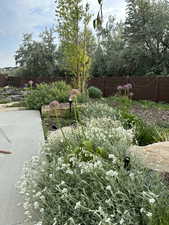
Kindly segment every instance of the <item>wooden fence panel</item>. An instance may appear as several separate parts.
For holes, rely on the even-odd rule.
[[[93,78],[88,81],[88,87],[93,86],[94,86],[102,90],[104,95],[105,90],[105,81],[104,77],[99,77],[97,78]]]
[[[128,83],[128,78],[126,77],[105,77],[105,89],[104,96],[106,97],[111,96],[117,93],[117,87],[120,85],[126,85],[124,84]]]
[[[144,100],[148,100],[157,101],[158,97],[158,92],[157,94],[158,88],[157,90],[158,84],[158,79],[155,77],[130,77],[128,81],[128,82],[132,84],[133,88],[131,91],[132,91],[134,95],[133,94],[133,99],[138,100],[140,99]]]
[[[169,77],[159,77],[158,80],[158,97],[157,101],[166,102],[168,102],[169,104]]]

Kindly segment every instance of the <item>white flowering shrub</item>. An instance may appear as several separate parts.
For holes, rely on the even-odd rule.
[[[112,107],[111,107],[107,104],[99,103],[95,102],[95,104],[93,101],[92,103],[88,103],[86,106],[85,110],[83,111],[81,116],[83,121],[90,120],[92,118],[99,118],[106,117],[110,117],[115,120],[116,119],[118,119],[119,115],[117,111],[117,110]]]
[[[20,192],[24,195],[25,200],[23,206],[25,210],[25,216],[33,225],[135,225],[168,225],[160,222],[166,220],[169,207],[169,194],[166,187],[155,173],[147,170],[137,165],[132,158],[130,171],[124,168],[124,158],[127,148],[132,142],[133,137],[132,130],[124,130],[119,121],[113,120],[111,117],[91,118],[90,122],[87,121],[85,126],[80,126],[69,134],[63,138],[55,136],[51,136],[48,141],[39,157],[34,157],[31,162],[25,165],[24,173],[19,183]]]

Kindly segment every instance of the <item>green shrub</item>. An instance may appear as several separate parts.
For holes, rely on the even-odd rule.
[[[117,107],[122,108],[128,108],[128,109],[132,106],[133,102],[129,97],[125,96],[112,96],[114,97],[110,97],[109,100],[110,101],[114,103]]]
[[[135,160],[131,158],[131,167],[130,171],[124,170],[124,155],[128,146],[131,142],[132,136],[129,131],[124,129],[119,121],[115,121],[110,118],[93,119],[87,123],[85,127],[78,127],[78,129],[66,134],[65,138],[58,137],[54,134],[49,137],[48,142],[41,153],[40,157],[34,157],[30,163],[26,164],[23,177],[20,183],[20,189],[25,198],[24,209],[25,207],[25,214],[30,221],[37,225],[41,224],[46,225],[52,224],[67,225],[74,225],[78,224],[89,225],[110,225],[114,224],[135,225],[158,225],[162,221],[166,225],[168,221],[169,192],[156,173],[142,168]]]
[[[134,114],[129,112],[126,110],[118,110],[106,104],[96,103],[88,103],[85,108],[81,115],[81,119],[83,124],[92,118],[97,118],[101,120],[102,120],[102,117],[111,117],[112,119],[116,119],[120,120],[122,124],[125,129],[133,129],[134,131],[134,136],[135,144],[142,146],[158,142],[165,141],[169,140],[169,134],[168,129],[162,128],[159,127],[159,126],[147,124],[140,118]]]
[[[82,93],[79,95],[77,95],[77,102],[80,103],[85,103],[89,101],[89,97],[86,93]]]
[[[91,86],[91,87],[88,88],[88,93],[90,98],[101,98],[103,95],[102,91],[98,88],[96,87]]]
[[[42,83],[43,84],[38,84],[35,89],[33,89],[30,91],[29,92],[25,98],[25,103],[28,108],[33,109],[40,109],[42,105],[44,105],[48,104],[54,100],[56,100],[60,102],[66,102],[68,101],[69,93],[71,89],[70,85],[67,84],[63,81],[58,81],[60,82],[55,82],[50,84]]]
[[[125,110],[120,110],[119,112],[120,120],[122,121],[123,125],[126,129],[131,128],[137,126],[138,126],[143,122],[142,119],[137,116],[136,115],[129,112]]]
[[[132,128],[134,128],[135,132],[135,141],[137,145],[143,146],[151,144],[158,142],[165,141],[169,140],[169,138],[168,129],[162,128],[158,127],[160,126],[153,125],[148,124],[142,120],[142,119],[135,115],[126,111],[120,111],[120,117],[119,117],[122,122],[123,126],[127,129]]]
[[[144,123],[140,123],[140,124],[136,126],[135,136],[137,141],[138,145],[143,146],[151,144],[158,142],[162,141],[161,140],[160,134],[155,126],[146,124]]]

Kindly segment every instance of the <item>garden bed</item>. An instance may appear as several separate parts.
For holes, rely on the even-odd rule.
[[[24,205],[28,221],[34,219],[34,224],[66,224],[70,225],[75,224],[94,225],[98,224],[103,225],[120,224],[131,225],[135,224],[154,225],[160,224],[159,221],[165,221],[161,224],[167,224],[169,219],[168,206],[169,193],[162,176],[168,179],[168,171],[159,169],[152,165],[158,158],[157,148],[156,155],[152,151],[152,157],[148,156],[145,161],[139,158],[151,152],[147,147],[138,147],[142,154],[134,156],[127,151],[131,145],[136,144],[145,145],[160,141],[168,138],[167,134],[168,130],[166,121],[169,117],[169,106],[150,102],[138,102],[127,99],[115,97],[89,101],[84,107],[79,107],[85,110],[73,109],[70,114],[70,107],[65,93],[64,103],[58,102],[52,98],[45,98],[48,89],[48,85],[40,85],[38,90],[30,93],[30,97],[27,98],[28,106],[38,110],[42,103],[49,104],[51,100],[55,102],[56,108],[52,108],[48,106],[43,106],[42,111],[42,118],[44,130],[47,141],[39,157],[35,157],[26,166],[24,175],[21,180],[20,187],[22,194],[25,194],[25,201]],[[162,148],[160,158],[164,159],[166,168],[167,161]],[[66,126],[63,130],[69,131],[64,133],[59,129]],[[44,98],[39,98],[42,90]],[[71,129],[75,125],[78,129]],[[36,218],[32,217],[36,212]],[[58,92],[58,96],[62,97]]]

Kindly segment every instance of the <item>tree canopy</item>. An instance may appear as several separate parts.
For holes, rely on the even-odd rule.
[[[40,41],[36,41],[32,39],[32,34],[24,34],[23,37],[23,41],[21,45],[17,51],[16,52],[15,56],[16,64],[20,66],[19,74],[20,73],[26,76],[47,76],[52,75],[56,72],[57,68],[57,52],[56,45],[54,42],[54,38],[52,29],[48,30],[46,29],[45,31],[40,34]]]
[[[118,21],[111,15],[106,23],[103,24],[104,13],[103,10],[103,0],[96,0],[100,6],[98,13],[95,15],[93,23],[97,36],[93,31],[89,29],[89,25],[92,20],[88,3],[85,5],[83,0],[56,0],[56,11],[57,23],[55,32],[46,30],[40,36],[40,41],[33,41],[31,34],[25,34],[22,45],[20,46],[15,55],[16,63],[21,67],[21,71],[29,75],[33,74],[47,76],[63,70],[74,77],[74,84],[82,90],[86,81],[91,75],[96,76],[110,76],[137,75],[141,76],[146,75],[169,75],[169,69],[169,2],[166,0],[126,0],[126,17],[124,22]],[[59,38],[57,46],[54,40],[57,32]]]
[[[101,37],[101,41],[99,44],[104,54],[104,59],[102,59],[104,64],[102,70],[104,75],[147,75],[165,75],[169,74],[169,63],[168,59],[169,55],[169,4],[167,0],[127,0],[127,11],[126,19],[124,23],[117,23],[111,19],[109,20],[105,29],[100,32]],[[98,75],[98,67],[102,65],[96,63],[100,59],[98,59],[102,54],[98,54],[97,50],[94,60],[95,64],[93,68],[97,68],[92,71],[93,75]]]

